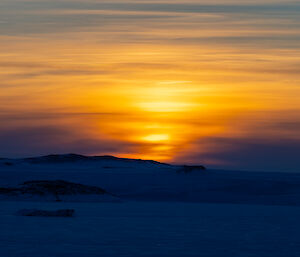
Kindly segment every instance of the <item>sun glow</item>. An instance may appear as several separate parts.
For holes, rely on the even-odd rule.
[[[148,135],[142,138],[142,140],[149,142],[159,142],[166,141],[170,140],[170,136],[167,134],[150,134],[152,135]]]
[[[182,112],[186,111],[190,109],[195,105],[191,103],[172,102],[144,102],[137,105],[143,110],[149,112]]]

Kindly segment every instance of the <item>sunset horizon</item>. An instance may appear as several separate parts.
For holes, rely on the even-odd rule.
[[[300,257],[300,0],[0,0],[0,204],[0,257],[248,257]]]
[[[0,156],[19,157],[71,152],[89,155],[100,155],[107,154],[133,158],[152,159],[174,163],[202,163],[216,168],[296,171],[300,164],[298,153],[300,149],[300,104],[298,100],[300,92],[299,57],[299,1],[243,1],[177,1],[81,1],[5,0],[1,2],[0,38],[1,65],[0,120]]]

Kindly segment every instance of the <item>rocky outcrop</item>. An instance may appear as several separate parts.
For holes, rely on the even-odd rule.
[[[52,181],[48,180],[37,180],[35,181],[29,181],[25,182],[21,185],[21,189],[23,193],[38,194],[38,195],[49,194],[53,194],[58,196],[61,195],[65,195],[86,194],[106,194],[107,192],[103,189],[99,187],[83,185],[83,184],[69,182],[62,180],[56,180]]]
[[[203,166],[201,165],[194,166],[188,165],[184,165],[180,167],[177,172],[180,173],[190,173],[195,172],[204,171],[207,169]]]
[[[51,201],[86,201],[84,200],[93,201],[100,201],[106,199],[110,199],[112,200],[117,198],[100,187],[84,185],[82,184],[69,182],[62,180],[38,180],[34,181],[27,181],[20,185],[20,187],[10,188],[0,188],[0,195],[2,198],[29,199],[37,199]]]
[[[19,210],[16,214],[20,216],[27,216],[46,217],[73,217],[75,213],[75,210],[71,209],[64,209],[51,211],[47,210],[31,209],[21,209],[23,210]]]

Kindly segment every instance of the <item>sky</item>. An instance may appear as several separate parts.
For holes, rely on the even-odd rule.
[[[91,155],[113,155],[121,157],[149,159],[178,164],[202,164],[212,168],[275,171],[300,171],[300,1],[283,0],[196,0],[52,0],[1,0],[0,5],[0,157],[24,157],[58,153],[75,153]]]

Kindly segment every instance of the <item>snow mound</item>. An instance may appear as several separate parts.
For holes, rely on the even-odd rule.
[[[47,210],[31,209],[22,209],[17,212],[17,215],[22,216],[28,216],[47,217],[73,217],[75,213],[75,210],[71,209],[64,209],[51,211]]]

